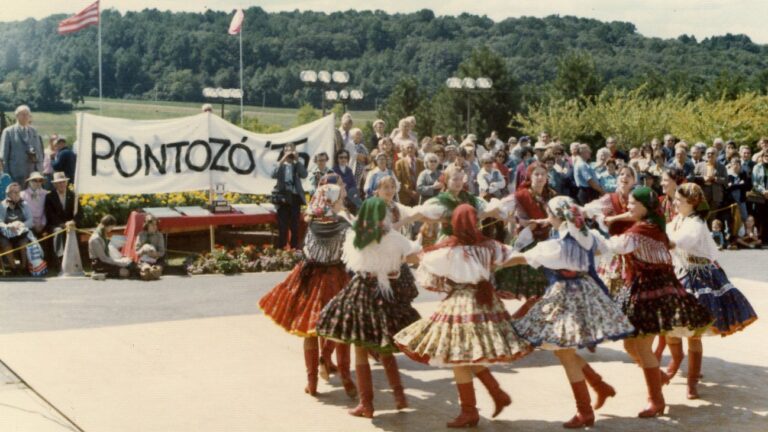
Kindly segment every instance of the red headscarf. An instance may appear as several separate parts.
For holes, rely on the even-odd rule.
[[[461,204],[454,209],[451,219],[453,234],[445,239],[432,246],[425,248],[424,251],[428,252],[443,248],[461,246],[471,246],[494,249],[493,240],[483,235],[478,226],[477,212],[475,208],[468,204]],[[484,305],[491,305],[493,298],[493,285],[488,281],[481,281],[478,286],[475,296],[478,302]]]

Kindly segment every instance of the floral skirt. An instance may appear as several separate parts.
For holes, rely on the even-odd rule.
[[[408,296],[418,292],[409,269],[406,275],[401,272],[400,278],[389,281],[395,295],[392,301],[385,299],[379,292],[377,279],[359,274],[355,275],[347,286],[331,299],[322,311],[317,326],[317,333],[321,336],[349,344],[359,345],[374,351],[385,353],[397,352],[397,348],[394,343],[394,334],[420,318],[419,313],[411,305]]]
[[[618,306],[596,283],[589,275],[570,279],[559,280],[552,285],[542,299],[522,318],[513,322],[513,326],[519,335],[529,341],[532,345],[547,349],[580,348],[594,346],[606,340],[617,340],[634,336],[634,328]]]
[[[525,355],[531,350],[530,345],[516,334],[511,324],[510,317],[501,301],[495,295],[490,305],[479,304],[476,298],[474,285],[460,285],[451,291],[448,297],[440,303],[437,311],[431,317],[418,320],[398,333],[395,337],[396,344],[407,356],[421,363],[442,366],[477,365],[512,361]]]
[[[260,299],[258,305],[264,314],[289,333],[304,337],[316,336],[316,327],[322,308],[349,282],[350,278],[342,263],[330,265],[315,264],[303,261],[289,273],[288,277]]]
[[[742,293],[731,284],[722,268],[716,263],[692,266],[681,280],[682,286],[710,311],[715,320],[711,329],[713,333],[723,336],[742,330],[757,319],[757,315],[751,305]]]
[[[692,294],[687,293],[675,276],[671,266],[659,266],[655,268],[637,272],[630,285],[624,288],[620,296],[617,300],[621,306],[624,313],[635,328],[638,335],[649,335],[660,334],[678,337],[687,337],[700,335],[706,331],[713,319],[708,309],[698,302]]]

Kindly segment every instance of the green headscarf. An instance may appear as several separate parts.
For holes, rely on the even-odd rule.
[[[478,201],[476,197],[465,191],[460,191],[457,197],[449,192],[442,192],[436,196],[437,201],[448,211],[450,217],[455,209],[457,207],[461,204],[468,204],[477,209],[478,207]],[[453,235],[453,230],[451,224],[442,224],[442,232],[446,235]]]
[[[374,241],[380,242],[382,236],[387,230],[385,223],[387,208],[385,201],[376,197],[365,199],[360,209],[356,220],[353,226],[355,238],[353,243],[356,249],[361,249]]]
[[[666,223],[664,218],[660,211],[660,203],[658,198],[658,194],[648,187],[638,187],[633,190],[631,195],[647,209],[646,220],[656,225],[664,232]]]

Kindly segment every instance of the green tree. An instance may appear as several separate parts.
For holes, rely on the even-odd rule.
[[[594,59],[590,53],[582,51],[574,51],[567,54],[559,59],[557,63],[557,74],[553,84],[554,89],[558,96],[564,99],[590,100],[597,96],[602,89],[602,80],[599,74]]]
[[[400,120],[409,116],[416,115],[418,110],[425,98],[425,94],[419,87],[418,82],[414,79],[409,77],[400,80],[393,89],[388,97],[380,107],[378,113],[379,118],[385,121],[387,128],[392,129],[396,128]],[[422,135],[425,133],[424,126],[417,122],[417,134]]]
[[[470,131],[481,136],[487,136],[495,129],[502,137],[512,133],[511,122],[513,114],[520,111],[521,95],[519,85],[508,69],[505,61],[499,54],[484,46],[473,51],[468,59],[461,63],[457,75],[461,78],[477,78],[484,77],[492,79],[492,88],[485,90],[480,89],[471,91],[449,89],[443,85],[431,102],[431,110],[434,114],[434,128],[438,131],[464,131],[468,104],[470,113]]]

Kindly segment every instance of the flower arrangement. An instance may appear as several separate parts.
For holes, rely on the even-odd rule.
[[[208,204],[209,200],[208,191],[194,191],[190,192],[159,194],[123,195],[89,194],[81,195],[79,199],[79,210],[83,227],[93,227],[97,225],[100,218],[107,214],[113,215],[120,225],[126,223],[131,211],[146,207],[166,207],[189,206],[199,206]],[[267,202],[267,197],[262,195],[231,193],[224,194],[227,201],[234,204],[260,203]]]
[[[214,251],[200,256],[187,264],[187,270],[191,275],[216,273],[223,274],[232,274],[244,272],[261,272],[284,271],[290,270],[294,267],[304,258],[301,250],[281,250],[267,244],[260,248],[254,245],[240,245],[230,250],[217,244]]]

